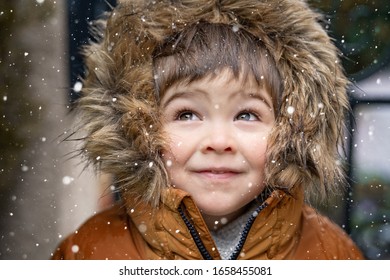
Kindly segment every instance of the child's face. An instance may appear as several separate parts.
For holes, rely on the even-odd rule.
[[[187,84],[180,83],[168,88],[162,99],[161,106],[164,119],[164,130],[170,138],[170,145],[164,152],[164,158],[172,185],[190,193],[203,214],[216,220],[223,218],[231,219],[240,214],[246,205],[264,190],[264,176],[265,154],[267,146],[267,138],[275,120],[272,104],[272,99],[266,90],[259,87],[251,77],[244,83],[240,80],[234,79],[228,70],[224,70],[214,79],[207,78]]]

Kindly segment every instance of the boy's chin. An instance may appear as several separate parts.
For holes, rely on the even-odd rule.
[[[205,209],[200,208],[203,217],[208,225],[212,224],[219,225],[223,225],[228,223],[236,218],[245,212],[245,208],[246,210],[247,208],[245,204],[243,207],[237,209],[233,208],[234,209],[228,208],[223,208],[219,207],[219,208],[215,207],[215,209],[213,208],[208,207]],[[215,203],[215,206],[218,206],[219,203]]]

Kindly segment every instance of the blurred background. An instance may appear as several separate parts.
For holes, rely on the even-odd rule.
[[[71,108],[81,88],[79,77],[83,75],[83,65],[79,52],[81,46],[92,39],[89,32],[91,22],[116,4],[116,0],[0,0],[0,236],[0,259],[48,259],[60,241],[94,213],[110,204],[110,181],[108,177],[84,168],[81,158],[74,157],[75,142],[62,140],[70,133],[75,117]],[[369,259],[390,259],[390,39],[390,2],[386,0],[367,1],[363,0],[311,0],[309,4],[326,14],[324,25],[343,54],[343,64],[353,84],[350,90],[350,98],[353,114],[349,121],[349,130],[345,137],[347,149],[345,164],[349,176],[350,186],[344,196],[320,208],[351,235]]]

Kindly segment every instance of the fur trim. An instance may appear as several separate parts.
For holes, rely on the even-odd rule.
[[[130,195],[142,197],[156,204],[163,188],[168,186],[168,178],[160,153],[165,141],[161,128],[153,78],[152,53],[165,38],[200,20],[213,23],[222,23],[244,29],[262,41],[276,62],[284,87],[275,126],[269,138],[266,172],[267,184],[275,188],[289,189],[303,184],[310,194],[323,196],[336,190],[344,180],[342,168],[338,161],[337,145],[342,143],[343,123],[349,105],[346,93],[347,80],[340,65],[337,51],[326,32],[320,25],[321,16],[309,8],[304,1],[296,0],[269,1],[265,0],[199,0],[167,1],[122,0],[109,17],[103,41],[85,47],[86,64],[89,71],[84,82],[83,95],[78,104],[83,120],[83,125],[86,135],[82,149],[89,161],[98,166],[101,171],[113,174],[118,180],[120,188]]]

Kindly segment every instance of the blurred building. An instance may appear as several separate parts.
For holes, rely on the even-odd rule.
[[[74,121],[74,116],[69,109],[68,98],[69,87],[67,6],[65,1],[50,1],[39,0],[33,1],[13,0],[0,2],[1,49],[0,68],[0,99],[1,108],[0,131],[1,144],[0,151],[0,259],[49,259],[52,251],[64,236],[73,230],[96,210],[100,195],[95,187],[97,182],[91,171],[83,169],[79,158],[72,158],[73,143],[63,141]]]

